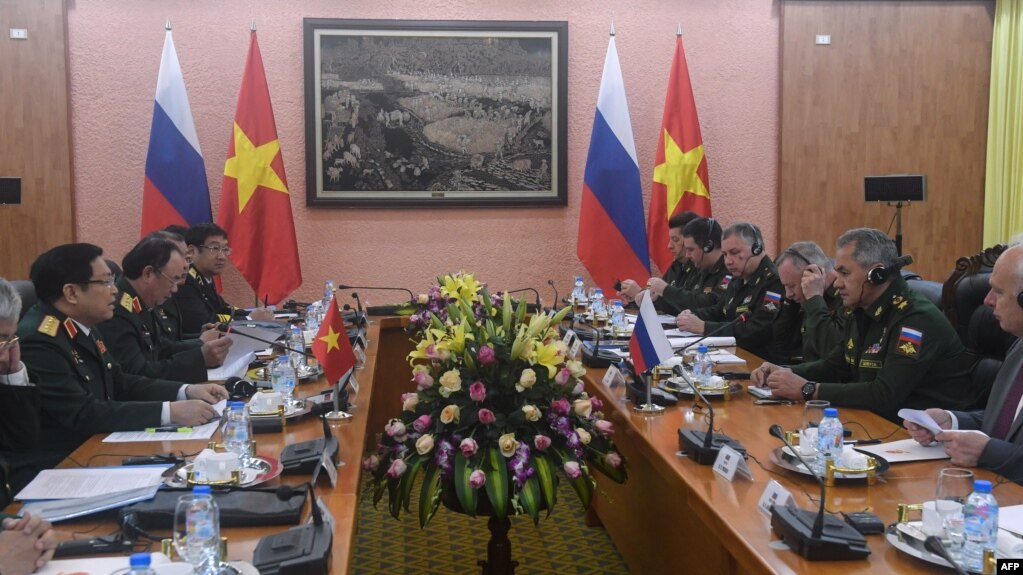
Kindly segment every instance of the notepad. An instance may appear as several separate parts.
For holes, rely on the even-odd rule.
[[[147,466],[129,466],[70,469],[50,469],[41,471],[30,483],[15,496],[16,501],[84,498],[100,496],[154,486],[159,486],[162,482],[162,475],[168,465],[149,465]]]

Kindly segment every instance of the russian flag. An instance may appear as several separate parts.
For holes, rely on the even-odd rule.
[[[908,327],[902,327],[900,334],[899,341],[907,341],[919,345],[922,343],[922,339],[923,333],[918,330]]]
[[[209,191],[204,163],[188,100],[184,82],[169,26],[166,32],[157,85],[150,138],[145,168],[141,231],[143,236],[152,231],[162,229],[171,224],[187,226],[197,223],[212,221]]]
[[[650,277],[650,273],[640,174],[625,92],[613,35],[608,46],[584,176],[577,246],[577,255],[597,284],[606,293],[614,293],[615,280],[631,278],[642,284]]]
[[[641,299],[640,309],[629,344],[631,361],[637,374],[651,369],[657,365],[666,361],[673,356],[673,350],[660,322],[648,291],[643,291],[637,299]]]

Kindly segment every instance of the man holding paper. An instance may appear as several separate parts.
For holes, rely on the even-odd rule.
[[[986,409],[974,411],[950,411],[934,408],[927,409],[925,413],[911,413],[903,423],[914,439],[925,446],[937,441],[942,442],[954,465],[989,469],[1017,483],[1023,483],[1023,420],[1020,416],[1020,408],[1023,397],[1023,346],[1018,339],[1012,346],[995,379]],[[1018,337],[1023,335],[1023,245],[1015,245],[1006,250],[996,261],[990,277],[990,291],[983,302],[991,308],[1002,329]],[[943,431],[937,433],[927,428],[935,425]],[[928,415],[933,421],[926,421]]]

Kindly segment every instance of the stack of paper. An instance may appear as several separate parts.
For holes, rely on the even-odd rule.
[[[138,501],[151,499],[162,484],[162,474],[170,465],[111,467],[72,469],[54,469],[41,471],[32,482],[16,495],[15,499],[23,501],[34,501],[23,506],[23,510],[42,517],[52,522],[119,507]]]

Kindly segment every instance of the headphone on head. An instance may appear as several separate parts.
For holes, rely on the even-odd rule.
[[[764,247],[759,228],[753,224],[748,224],[753,232],[754,237],[754,241],[751,245],[751,255],[755,257],[759,255],[764,252]]]
[[[807,266],[812,265],[809,259],[801,253],[795,249],[790,247],[783,251],[783,255],[789,255],[796,259],[803,261]]]
[[[702,244],[701,248],[704,253],[708,253],[712,252],[715,248],[715,244],[712,240],[712,232],[715,221],[713,217],[708,217],[707,220],[708,224],[707,225],[706,237]]]
[[[882,265],[870,269],[867,273],[866,282],[873,285],[879,285],[883,284],[889,280],[892,273],[892,269]]]
[[[1022,291],[1017,294],[1016,300],[1018,305],[1022,308],[1023,308],[1023,291]]]

